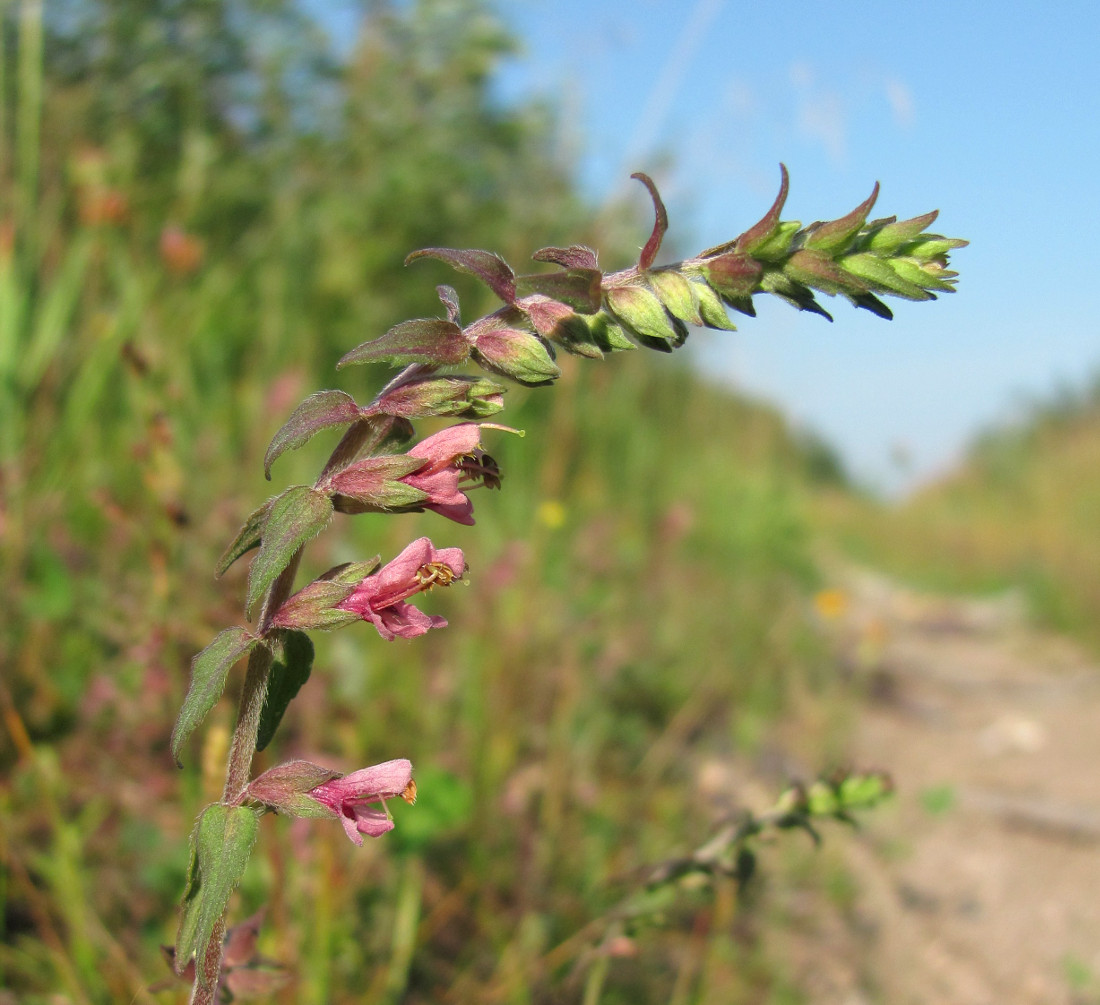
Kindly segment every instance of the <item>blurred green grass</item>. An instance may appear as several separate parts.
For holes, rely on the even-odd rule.
[[[228,699],[213,712],[180,773],[171,768],[166,742],[194,653],[239,616],[246,563],[217,583],[210,570],[238,524],[271,489],[260,478],[264,445],[302,395],[324,385],[370,395],[380,372],[331,373],[343,351],[401,319],[439,312],[431,286],[454,277],[433,265],[402,273],[404,253],[425,244],[491,247],[517,262],[540,245],[584,241],[627,255],[640,230],[612,213],[597,221],[574,194],[552,116],[542,107],[496,108],[489,74],[511,44],[475,0],[378,7],[347,64],[335,63],[290,4],[101,2],[4,7],[0,168],[0,496],[3,676],[0,682],[0,992],[29,1003],[155,1000],[145,989],[165,973],[157,946],[172,940],[191,820],[219,792],[232,708]],[[456,527],[431,514],[340,523],[308,556],[318,570],[346,558],[393,554],[419,533],[468,552],[472,582],[428,599],[452,624],[412,644],[385,644],[362,629],[319,638],[317,671],[257,768],[296,755],[348,768],[403,755],[416,763],[421,799],[386,840],[355,850],[335,828],[268,818],[234,916],[268,905],[263,952],[291,963],[299,977],[282,1002],[577,1000],[574,934],[618,899],[623,881],[645,863],[698,844],[738,794],[702,784],[703,770],[761,752],[791,689],[827,687],[830,664],[804,613],[815,578],[807,510],[822,483],[838,476],[820,446],[799,441],[774,411],[708,386],[674,360],[636,353],[598,363],[566,361],[556,389],[510,392],[504,420],[528,433],[490,444],[505,473],[504,491],[477,497],[477,527]],[[612,963],[602,1000],[798,1001],[788,976],[760,939],[770,919],[726,891],[676,912],[662,938],[642,933],[637,957]],[[308,450],[279,459],[275,485],[312,479],[322,455]],[[483,294],[459,282],[469,312]]]

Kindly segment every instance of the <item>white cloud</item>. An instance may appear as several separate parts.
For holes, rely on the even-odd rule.
[[[907,129],[912,127],[915,117],[915,105],[912,92],[908,85],[894,77],[885,81],[886,96],[889,103],[895,124],[900,128]]]
[[[803,61],[791,64],[789,72],[791,83],[795,92],[797,129],[804,136],[821,144],[832,161],[840,164],[846,159],[847,145],[847,113],[842,99],[838,92],[817,85],[813,68]]]

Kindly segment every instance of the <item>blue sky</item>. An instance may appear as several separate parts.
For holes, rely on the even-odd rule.
[[[793,182],[785,216],[808,222],[845,213],[882,181],[877,213],[911,216],[939,207],[938,231],[973,242],[954,257],[961,276],[959,292],[930,305],[893,301],[895,320],[888,323],[834,301],[836,324],[767,303],[735,333],[700,333],[688,344],[707,373],[777,402],[796,420],[816,428],[841,449],[853,470],[867,482],[893,490],[944,471],[978,429],[1014,414],[1023,398],[1048,392],[1060,382],[1080,383],[1100,367],[1100,330],[1093,301],[1100,164],[1100,5],[960,4],[750,4],[729,0],[511,0],[496,7],[525,47],[498,80],[503,97],[550,96],[561,104],[566,139],[579,151],[578,175],[593,201],[647,197],[626,178],[636,169],[655,175],[671,212],[670,238],[684,255],[731,237],[760,216],[776,193],[780,160],[789,166]],[[911,458],[905,471],[890,459],[899,447]]]

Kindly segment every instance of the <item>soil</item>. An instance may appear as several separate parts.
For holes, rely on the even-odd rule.
[[[809,974],[810,1001],[861,1005],[880,1002],[901,1005],[1080,1005],[1100,1002],[1100,667],[1084,652],[1027,624],[1018,598],[972,601],[918,594],[866,572],[845,574],[843,588],[827,613],[859,701],[846,740],[852,765],[888,768],[898,789],[892,803],[874,812],[856,836],[836,835],[855,890],[843,911],[842,933],[833,932],[826,966],[818,944],[816,974]]]

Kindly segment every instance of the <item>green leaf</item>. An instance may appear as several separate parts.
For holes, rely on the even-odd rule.
[[[915,238],[938,218],[938,209],[908,220],[898,221],[893,217],[872,223],[868,228],[869,234],[864,239],[869,250],[878,254],[892,254],[904,243]]]
[[[771,236],[754,247],[751,254],[753,258],[768,262],[778,262],[788,254],[794,237],[802,227],[799,221],[786,221],[779,224]]]
[[[242,876],[258,832],[258,818],[254,811],[246,807],[215,804],[204,809],[192,836],[192,854],[176,945],[175,966],[180,972],[194,955],[197,962],[195,979],[201,988],[210,989],[212,978],[201,964],[215,935],[217,924],[224,914],[231,894]]]
[[[343,391],[335,390],[322,390],[311,395],[297,407],[283,426],[274,436],[265,455],[264,462],[265,477],[270,480],[270,469],[275,460],[284,452],[301,446],[322,429],[342,425],[349,425],[360,418],[361,412],[354,399]]]
[[[216,567],[216,574],[219,578],[229,569],[236,560],[252,549],[260,545],[269,510],[275,499],[269,499],[249,516],[233,541],[228,547],[219,560]]]
[[[809,229],[802,247],[828,253],[834,253],[844,250],[863,225],[879,194],[879,185],[877,181],[870,196],[846,216],[830,222],[819,224]]]
[[[243,656],[249,653],[262,640],[240,627],[234,627],[222,631],[213,641],[192,660],[190,684],[171,737],[171,753],[177,764],[181,766],[180,752],[184,743],[221,696],[229,670]]]
[[[298,631],[287,631],[281,639],[281,651],[272,665],[258,730],[256,750],[261,751],[267,747],[280,723],[287,707],[310,676],[314,657],[313,643],[305,633]]]
[[[246,610],[249,617],[258,601],[290,562],[298,548],[321,532],[329,521],[333,512],[333,505],[330,497],[307,486],[294,486],[275,499],[269,512],[260,549],[250,568]]]

